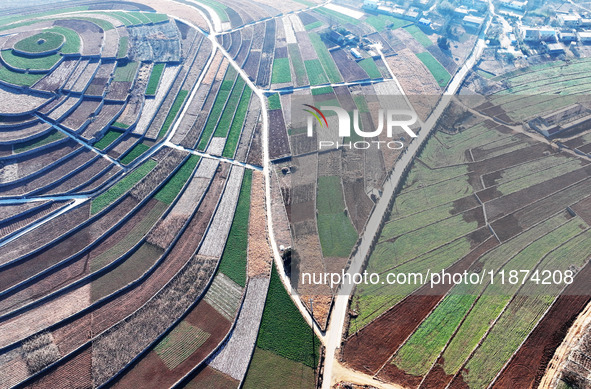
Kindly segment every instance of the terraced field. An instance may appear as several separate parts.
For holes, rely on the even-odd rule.
[[[542,365],[521,376],[512,362],[515,355],[522,356],[519,363],[525,365],[532,346],[525,341],[544,323],[570,322],[582,308],[579,302],[564,306],[566,317],[555,316],[561,291],[569,285],[564,282],[546,284],[537,281],[536,274],[558,272],[574,276],[569,283],[582,282],[577,275],[584,272],[590,253],[585,242],[591,225],[583,212],[580,216],[570,208],[589,195],[574,188],[589,183],[589,161],[576,154],[560,152],[558,147],[542,143],[535,137],[508,127],[499,120],[499,106],[511,107],[506,116],[516,123],[526,118],[521,108],[513,106],[521,99],[512,90],[522,78],[531,81],[550,73],[561,83],[560,73],[574,71],[582,65],[575,61],[572,69],[547,67],[506,76],[508,88],[492,96],[474,112],[455,104],[447,110],[462,114],[448,116],[417,157],[396,197],[368,263],[367,270],[380,274],[415,274],[425,281],[386,285],[359,285],[350,305],[356,311],[349,321],[349,333],[342,353],[346,363],[354,369],[369,372],[383,380],[412,388],[464,387],[486,387],[498,380],[519,380],[523,386],[538,382],[557,344],[545,341],[544,358],[530,361]],[[428,274],[443,271],[489,274],[476,284],[447,282],[430,287]],[[550,100],[542,93],[534,102],[530,112],[543,112]],[[505,275],[527,273],[519,282],[508,282]],[[453,130],[460,122],[462,127],[460,131]],[[563,83],[553,91],[565,89]],[[532,92],[523,85],[523,93]],[[547,207],[551,198],[555,207]]]
[[[83,7],[52,11],[4,19],[3,30],[9,34],[2,42],[2,107],[0,118],[2,130],[0,191],[6,211],[0,226],[0,290],[0,387],[19,385],[25,386],[58,387],[73,382],[90,387],[104,384],[127,387],[129,380],[142,383],[143,369],[162,369],[161,384],[169,385],[196,369],[223,341],[235,320],[242,296],[242,288],[223,273],[246,282],[246,254],[250,200],[250,170],[232,164],[235,156],[243,162],[252,157],[250,145],[259,115],[250,89],[234,70],[235,92],[226,94],[215,122],[194,115],[187,105],[206,104],[204,92],[217,96],[207,77],[214,47],[203,33],[149,7],[129,5],[125,10],[105,10]],[[203,130],[223,142],[220,152],[231,161],[219,162],[217,155],[197,156],[194,148]],[[217,271],[230,282],[216,289],[214,280]],[[24,84],[31,87],[25,95],[18,87]],[[39,196],[23,203],[22,195]],[[192,143],[187,152],[176,145]],[[233,240],[222,257],[228,236]],[[237,236],[244,247],[235,247]],[[222,247],[215,253],[206,247]]]

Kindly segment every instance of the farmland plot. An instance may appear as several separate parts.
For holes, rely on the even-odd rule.
[[[234,329],[229,340],[208,365],[240,381],[243,379],[246,373],[255,344],[258,332],[258,325],[262,315],[269,283],[269,278],[254,278],[249,281],[244,301]]]
[[[164,69],[156,95],[154,99],[146,99],[140,118],[133,131],[134,134],[143,135],[152,121],[159,108],[167,95],[180,70],[181,67],[177,65],[169,65]]]
[[[215,257],[221,257],[223,252],[225,242],[231,227],[234,212],[235,212],[243,176],[244,172],[244,168],[234,166],[231,171],[225,190],[211,225],[209,226],[207,235],[206,235],[199,251],[200,255]]]

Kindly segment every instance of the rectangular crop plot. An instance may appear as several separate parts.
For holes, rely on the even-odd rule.
[[[199,328],[191,325],[184,320],[163,339],[156,346],[154,350],[162,360],[167,367],[171,370],[180,364],[201,346],[209,338],[210,334]]]
[[[312,44],[325,71],[327,76],[331,83],[337,83],[342,81],[341,75],[333,59],[321,38],[318,34],[314,33],[310,33],[309,36]]]
[[[310,85],[318,85],[328,83],[328,79],[318,58],[313,60],[308,60],[304,61],[304,62]]]
[[[291,71],[289,62],[289,58],[276,58],[273,63],[272,78],[271,84],[286,83],[291,82]]]
[[[423,52],[416,55],[427,67],[437,81],[440,87],[444,88],[449,82],[451,78],[451,76],[447,70],[428,52]]]
[[[348,257],[353,246],[358,238],[357,233],[350,220],[346,212],[340,176],[324,176],[318,179],[317,203],[318,215],[318,224],[319,236],[323,254],[326,257]]]

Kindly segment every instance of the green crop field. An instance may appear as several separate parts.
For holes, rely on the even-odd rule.
[[[152,23],[158,23],[163,22],[168,20],[168,16],[164,14],[158,13],[154,13],[148,12],[146,13],[142,13],[142,15],[143,15],[149,19]]]
[[[150,230],[161,218],[167,207],[166,204],[158,202],[154,206],[146,215],[127,232],[123,238],[119,240],[112,246],[105,251],[94,257],[90,262],[90,271],[94,272],[110,264],[130,250],[146,236]]]
[[[188,95],[189,92],[186,90],[180,90],[167,116],[163,125],[158,134],[158,138],[161,138],[165,136],[176,117]]]
[[[405,30],[409,32],[413,37],[416,40],[422,45],[426,48],[429,47],[433,45],[433,43],[425,33],[417,26],[415,24],[405,27]]]
[[[440,87],[444,88],[448,84],[451,79],[451,76],[447,70],[435,58],[428,52],[423,52],[416,55],[425,65],[432,74]]]
[[[0,80],[9,83],[16,85],[23,86],[32,86],[42,78],[46,75],[44,74],[36,74],[22,73],[14,71],[0,64]]]
[[[119,45],[117,54],[117,58],[119,59],[124,58],[127,54],[129,39],[128,37],[121,37],[119,41]]]
[[[313,60],[308,60],[304,61],[304,62],[310,85],[318,85],[328,83],[328,79],[320,62],[317,58]]]
[[[129,125],[125,123],[121,123],[121,122],[116,121],[111,125],[113,126],[121,129],[125,129],[129,128]]]
[[[375,62],[372,58],[367,58],[358,62],[359,66],[364,69],[370,78],[383,78],[383,77],[377,66]]]
[[[336,176],[324,176],[318,178],[317,201],[318,218],[317,216],[319,237],[324,257],[348,257],[358,237],[357,233],[345,211],[345,205],[340,177]]]
[[[17,53],[10,49],[8,50],[2,50],[0,53],[3,61],[8,65],[18,69],[45,70],[49,70],[61,60],[62,56],[59,54],[53,54],[40,57],[28,57]]]
[[[63,27],[59,26],[56,26],[46,31],[56,32],[66,37],[66,41],[62,47],[61,46],[60,52],[64,54],[71,54],[78,53],[80,49],[81,45],[81,39],[77,32],[68,28]]]
[[[110,145],[123,134],[122,132],[111,129],[109,129],[101,139],[94,144],[95,149],[103,150]]]
[[[444,345],[448,343],[460,321],[468,311],[469,305],[464,305],[450,309],[446,307],[455,305],[453,301],[467,294],[475,299],[477,294],[475,290],[466,290],[458,286],[436,309],[419,328],[401,350],[396,358],[398,366],[415,375],[424,375],[442,350]],[[446,373],[454,374],[476,345],[489,327],[489,323],[493,322],[513,296],[520,285],[502,284],[499,278],[496,283],[488,286],[469,313],[444,355]],[[580,230],[577,219],[572,220],[534,241],[526,247],[515,254],[503,268],[507,272],[513,269],[533,269],[540,260],[548,253],[563,242],[576,235]],[[425,348],[418,354],[417,344],[424,344]],[[446,317],[445,322],[440,319]]]
[[[402,27],[410,23],[409,22],[392,16],[380,14],[378,15],[371,15],[367,17],[364,21],[373,27],[378,31],[384,30],[388,27],[394,30],[395,29]]]
[[[274,266],[273,267],[270,283],[257,341],[257,348],[270,351],[280,356],[313,368],[318,361],[318,353],[320,342],[303,318],[284,287]]]
[[[271,84],[279,83],[287,83],[291,81],[291,71],[290,67],[289,58],[276,58],[273,63],[272,75],[272,79]]]
[[[460,214],[425,226],[416,230],[404,234],[399,236],[398,232],[390,229],[382,234],[380,241],[375,248],[372,254],[372,260],[375,267],[385,269],[389,266],[394,266],[420,255],[463,236],[477,229],[478,223],[475,221],[468,223],[464,220],[464,215]],[[397,239],[391,239],[397,236]],[[385,235],[389,233],[392,235]]]
[[[244,89],[242,95],[229,131],[222,155],[224,157],[229,158],[233,158],[238,144],[248,109],[252,94],[251,88],[247,85]]]
[[[214,132],[214,136],[219,137],[226,137],[231,126],[234,118],[234,116],[246,83],[242,77],[238,77],[230,94]]]
[[[441,350],[445,345],[448,338],[452,336],[453,332],[462,319],[462,315],[457,313],[467,311],[477,297],[472,295],[455,294],[447,297],[428,318],[424,321],[400,350],[394,358],[392,362],[409,374],[421,376],[427,373],[437,358]]]
[[[199,161],[200,157],[195,155],[191,155],[175,173],[170,179],[154,196],[155,199],[167,204],[171,204],[180,192],[184,185],[188,181]]]
[[[296,85],[306,85],[306,77],[307,71],[303,60],[300,53],[298,45],[294,43],[288,44],[289,57],[291,61],[296,79]]]
[[[227,242],[219,266],[219,271],[227,276],[244,288],[246,281],[247,247],[248,241],[248,230],[250,210],[250,197],[252,178],[252,170],[245,169],[243,180],[237,205]]]
[[[319,21],[315,21],[315,22],[310,23],[306,25],[305,24],[305,29],[308,30],[312,30],[323,26],[323,22]]]
[[[123,65],[119,64],[116,68],[114,74],[114,81],[128,82],[132,82],[135,78],[139,64],[139,62],[127,62]]]
[[[198,2],[202,3],[208,6],[214,10],[219,17],[222,23],[223,22],[229,22],[229,19],[227,14],[225,10],[227,7],[223,4],[217,1],[213,0],[199,0]]]
[[[47,31],[39,33],[21,40],[14,45],[14,48],[20,51],[31,53],[40,53],[58,49],[62,44],[65,40],[65,36],[54,32]]]
[[[210,334],[205,331],[186,322],[182,321],[165,337],[155,346],[154,350],[168,368],[171,370],[178,366],[202,345],[209,338]]]
[[[281,109],[282,105],[281,107],[280,97],[278,93],[275,93],[268,97],[269,109],[270,110],[272,110]]]
[[[254,352],[250,366],[244,381],[243,388],[248,389],[274,388],[291,389],[313,389],[315,386],[314,370],[306,365],[289,360],[269,351],[261,349],[257,347]]]
[[[163,253],[163,250],[156,246],[148,243],[143,243],[132,255],[116,267],[100,277],[92,281],[91,286],[90,301],[94,302],[122,288],[138,278],[150,268],[160,257]]]
[[[92,200],[91,209],[91,214],[95,214],[102,210],[132,188],[137,183],[143,178],[157,165],[156,161],[149,159],[110,188]]]
[[[143,143],[138,143],[126,154],[120,160],[121,164],[127,165],[131,163],[151,148],[147,145]]]
[[[320,62],[325,71],[327,76],[331,83],[337,83],[343,81],[342,77],[330,53],[323,42],[321,38],[317,33],[311,32],[309,35],[312,44],[318,56]]]
[[[234,85],[239,77],[236,71],[232,67],[228,67],[226,73],[216,97],[213,106],[209,112],[209,115],[205,127],[202,132],[197,148],[201,151],[205,150],[214,131],[217,125],[217,123],[224,110],[226,102]]]
[[[28,141],[18,143],[13,146],[13,151],[15,154],[20,153],[37,148],[46,144],[48,144],[64,138],[65,136],[60,132],[56,130],[52,130],[52,131],[45,135],[39,138]]]
[[[164,70],[165,64],[163,63],[158,63],[153,66],[152,72],[149,79],[146,91],[146,95],[155,95],[160,81],[160,79]]]

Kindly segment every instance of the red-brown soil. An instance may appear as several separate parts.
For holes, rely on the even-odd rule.
[[[72,359],[43,375],[26,387],[44,389],[50,388],[54,389],[91,388],[92,384],[91,365],[92,363],[91,348],[89,347]]]
[[[0,263],[6,263],[14,260],[46,245],[82,223],[88,219],[90,210],[90,203],[88,202],[59,216],[18,238],[8,243],[0,248]],[[7,280],[1,277],[13,278],[14,275],[12,270],[9,271],[10,277],[4,274],[5,270],[4,268],[0,274],[0,285],[8,287]]]
[[[125,223],[86,255],[81,255],[71,263],[55,272],[43,277],[24,290],[21,290],[4,300],[0,300],[0,311],[5,310],[10,310],[27,302],[40,298],[81,278],[91,273],[88,263],[93,258],[108,250],[124,238],[146,216],[156,203],[156,200],[151,200],[146,203]],[[110,212],[106,215],[122,216],[119,214]]]
[[[22,261],[15,265],[7,268],[0,271],[0,285],[5,289],[18,283],[73,255],[89,245],[109,228],[120,220],[121,216],[127,214],[138,203],[130,197],[127,197],[124,201],[120,202],[115,208],[96,219],[83,228],[58,243],[27,257]],[[88,213],[89,202],[83,206]],[[76,217],[74,213],[70,218]],[[84,220],[77,219],[80,223]]]
[[[591,196],[589,196],[575,204],[571,207],[577,215],[583,219],[588,225],[591,225]]]
[[[587,264],[577,275],[574,282],[566,288],[563,294],[559,296],[545,316],[531,333],[525,342],[515,355],[507,366],[501,373],[493,388],[537,388],[549,362],[552,358],[556,349],[561,343],[573,322],[591,299],[588,288],[588,281],[591,276],[591,264]]]
[[[185,319],[188,323],[201,329],[211,334],[204,344],[179,365],[171,370],[164,364],[156,352],[152,351],[147,354],[142,358],[120,379],[115,383],[114,387],[119,388],[128,388],[137,385],[142,388],[162,388],[169,387],[205,359],[218,345],[224,338],[231,327],[231,323],[206,302],[202,300],[198,304],[187,316]]]
[[[368,325],[349,337],[344,343],[342,355],[345,363],[356,370],[373,375],[377,373],[379,369],[393,354],[399,347],[427,316],[452,286],[451,284],[441,284],[432,289],[426,285],[407,297]],[[470,267],[482,254],[498,244],[497,239],[488,239],[474,249],[468,254],[449,268],[448,272],[462,272]]]

